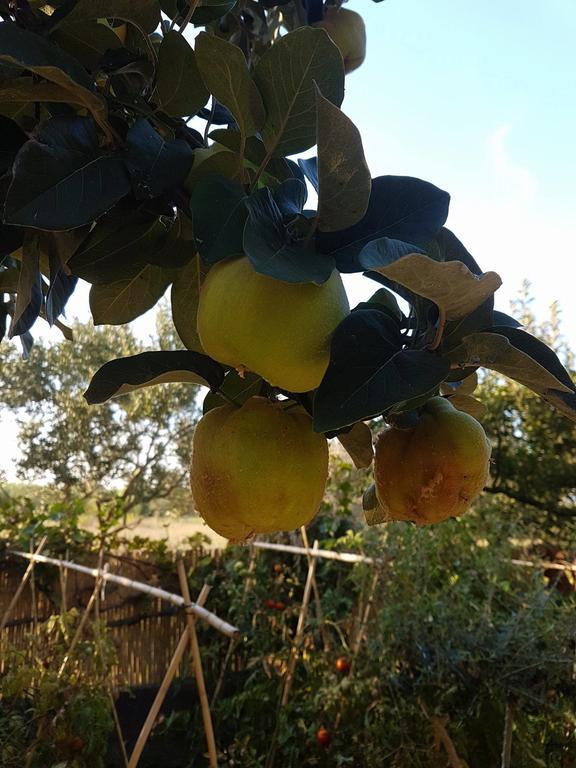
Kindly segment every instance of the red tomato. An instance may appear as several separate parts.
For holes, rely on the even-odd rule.
[[[275,608],[276,610],[281,611],[285,610],[286,607],[284,603],[282,602],[276,602],[275,604]]]
[[[329,732],[326,728],[322,727],[316,732],[316,737],[318,744],[322,746],[322,747],[326,747],[330,745],[331,737]]]
[[[280,563],[276,563],[275,565],[274,563],[273,569],[275,573],[281,573],[282,571],[282,566]]]
[[[275,601],[271,599],[267,599],[265,602],[265,604],[266,608],[271,609],[275,609],[276,605],[276,603]]]
[[[348,674],[350,671],[350,664],[349,660],[345,657],[339,657],[336,661],[336,668],[339,673],[344,674]]]
[[[70,747],[73,752],[80,752],[84,749],[85,743],[83,739],[78,736],[76,736],[71,739],[70,743]]]

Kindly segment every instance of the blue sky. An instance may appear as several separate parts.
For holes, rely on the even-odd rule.
[[[368,30],[367,62],[346,79],[346,96],[342,107],[360,129],[372,175],[393,174],[418,176],[450,192],[452,199],[448,223],[485,271],[495,270],[505,282],[496,296],[497,307],[506,311],[525,277],[531,281],[538,316],[545,320],[548,306],[557,299],[562,307],[564,333],[576,348],[576,302],[573,295],[576,255],[576,192],[573,181],[576,174],[576,0],[387,0],[379,4],[368,0],[351,0],[348,7],[363,14]],[[369,279],[357,276],[346,280],[352,305],[370,295],[379,286]],[[73,296],[68,315],[89,319],[86,287]],[[153,326],[151,315],[137,321],[134,327],[147,336]],[[0,453],[0,467],[9,468],[11,455],[8,451]],[[4,444],[14,446],[15,432],[8,423],[9,437]]]
[[[361,130],[367,159],[373,176],[385,173],[419,176],[450,192],[452,199],[448,223],[484,269],[498,271],[505,283],[496,296],[497,305],[505,310],[526,276],[532,283],[537,312],[544,319],[549,303],[559,299],[563,312],[565,333],[576,346],[576,310],[571,286],[576,254],[576,102],[574,98],[576,67],[576,1],[567,0],[486,0],[477,3],[463,0],[387,0],[381,3],[353,0],[347,6],[363,14],[368,28],[368,53],[365,65],[347,78],[344,109]]]

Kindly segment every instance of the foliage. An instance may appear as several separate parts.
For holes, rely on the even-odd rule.
[[[196,388],[180,384],[167,388],[141,389],[96,408],[90,407],[82,396],[94,366],[118,351],[134,354],[146,348],[127,328],[106,328],[95,330],[78,323],[74,325],[74,343],[64,340],[54,344],[39,342],[32,349],[27,365],[23,366],[12,348],[4,346],[0,350],[0,359],[6,382],[0,395],[0,402],[15,413],[19,430],[20,455],[17,464],[20,476],[47,480],[57,486],[70,499],[84,497],[97,503],[99,512],[113,515],[117,505],[126,513],[137,505],[143,513],[152,501],[169,496],[183,484],[187,469],[193,427],[197,419]],[[164,346],[174,343],[173,334],[161,312],[158,321],[158,343]]]
[[[206,384],[215,393],[234,372],[203,354],[194,325],[198,298],[208,267],[243,252],[257,272],[291,284],[324,283],[334,271],[364,273],[386,287],[391,299],[365,303],[344,319],[333,335],[329,368],[313,396],[288,395],[309,405],[317,431],[332,434],[382,414],[388,418],[417,407],[447,381],[464,379],[484,365],[532,390],[570,419],[576,415],[576,387],[552,350],[492,308],[500,279],[495,272],[483,272],[459,240],[445,227],[450,195],[424,180],[384,175],[371,180],[358,130],[340,109],[344,94],[344,64],[340,50],[319,23],[343,2],[314,0],[197,2],[94,3],[78,0],[67,3],[3,5],[0,34],[3,212],[0,281],[3,326],[30,351],[30,330],[39,316],[57,324],[79,277],[91,283],[90,306],[96,324],[124,325],[152,307],[171,284],[172,316],[187,351],[161,350],[142,356],[129,353],[98,371],[86,397],[98,403],[130,387],[173,381]],[[306,209],[307,181],[318,191],[318,211]],[[295,163],[292,158],[316,145],[318,157]],[[408,316],[399,311],[390,290],[408,300]],[[211,141],[229,150],[205,156]],[[204,27],[190,45],[183,32]],[[121,35],[112,27],[126,23]]]
[[[482,377],[479,396],[486,407],[483,423],[493,445],[492,480],[488,491],[519,503],[509,506],[511,513],[522,511],[523,519],[533,519],[545,530],[552,529],[555,538],[570,541],[576,506],[575,484],[576,468],[576,431],[573,424],[545,405],[542,401],[516,383],[494,373]],[[549,320],[538,325],[531,309],[530,287],[526,285],[515,305],[516,312],[527,329],[543,338],[559,355],[573,375],[576,368],[573,352],[568,348],[562,334],[561,315],[557,305],[552,306]]]
[[[93,622],[72,653],[69,652],[70,643],[80,618],[75,608],[67,613],[53,616],[39,628],[39,633],[28,636],[28,647],[5,651],[4,658],[7,668],[0,682],[0,762],[4,768],[22,767],[25,756],[30,767],[64,765],[76,768],[104,768],[103,757],[108,739],[113,727],[108,691],[107,675],[115,653],[106,637],[103,626]]]

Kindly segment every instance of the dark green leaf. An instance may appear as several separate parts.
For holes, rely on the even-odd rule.
[[[365,215],[356,225],[334,233],[318,232],[317,237],[318,248],[324,252],[333,254],[336,259],[339,270],[343,272],[354,272],[363,270],[357,258],[364,247],[370,242],[384,237],[409,243],[422,248],[435,237],[447,218],[450,197],[447,193],[427,182],[411,177],[383,176],[373,179],[369,204]]]
[[[198,6],[193,14],[192,19],[193,24],[197,26],[204,26],[215,20],[224,16],[232,10],[236,4],[237,0],[200,0]]]
[[[401,349],[402,341],[398,323],[386,314],[375,310],[360,310],[352,312],[338,327],[332,337],[330,364],[316,395],[314,403],[314,426],[317,431],[326,432],[380,415],[397,404],[425,394],[447,377],[450,367],[449,363],[436,354],[425,351]]]
[[[281,183],[273,192],[273,196],[282,216],[286,221],[294,218],[301,214],[307,199],[307,191],[305,183],[298,179],[292,178]]]
[[[122,325],[132,321],[153,307],[163,295],[173,279],[175,271],[162,268],[154,265],[146,264],[130,277],[113,283],[93,285],[90,291],[90,308],[94,324]]]
[[[302,283],[313,282],[319,285],[327,281],[334,268],[334,263],[330,256],[319,254],[310,246],[306,247],[303,242],[294,242],[283,223],[281,213],[268,188],[259,190],[246,200],[249,212],[244,231],[243,247],[255,270],[262,274],[291,283]]]
[[[73,56],[90,71],[97,69],[106,51],[122,47],[120,40],[111,27],[94,19],[75,23],[66,24],[54,31],[50,37],[50,41]]]
[[[4,218],[6,222],[50,230],[72,229],[92,222],[130,191],[130,184],[122,159],[118,156],[108,156],[100,150],[95,124],[91,118],[79,117],[69,118],[54,118],[44,124],[35,137],[24,144],[14,161],[13,178],[7,194]]]
[[[193,153],[189,145],[182,139],[167,141],[143,118],[139,118],[130,128],[126,137],[125,161],[132,180],[134,194],[137,199],[145,199],[159,196],[164,192],[175,187],[185,179],[192,167]]]
[[[250,397],[262,395],[266,385],[262,378],[252,373],[247,373],[242,377],[233,369],[226,374],[224,381],[219,388],[208,393],[204,399],[203,404],[203,414],[214,408],[230,404],[231,401],[239,406],[246,402]]]
[[[195,53],[182,35],[174,30],[165,35],[158,54],[159,62],[155,94],[161,109],[169,115],[177,117],[194,115],[208,100],[209,95],[198,68]]]
[[[171,289],[171,306],[173,322],[179,337],[186,348],[193,351],[203,352],[197,330],[197,312],[200,289],[207,272],[199,256],[195,256],[186,266],[177,272]]]
[[[161,17],[159,0],[78,0],[70,12],[59,22],[58,26],[67,26],[76,22],[109,17],[129,22],[140,28],[142,32],[148,34],[154,32],[160,23]]]
[[[220,365],[204,355],[188,351],[161,351],[157,352],[147,352],[110,361],[100,368],[94,376],[84,396],[89,404],[101,403],[113,397],[127,393],[143,387],[162,383],[177,382],[189,382],[217,389],[224,379],[224,370]]]
[[[9,337],[20,336],[28,332],[35,322],[39,315],[43,301],[41,278],[39,267],[39,253],[37,232],[25,236],[22,251],[22,258],[18,281],[16,303],[9,331]]]
[[[452,364],[462,368],[482,366],[495,370],[527,387],[541,396],[570,418],[576,421],[576,387],[554,353],[541,342],[522,331],[506,328],[506,336],[502,328],[499,333],[481,332],[465,337],[460,345],[446,355]]]
[[[249,72],[244,54],[237,46],[221,38],[201,32],[195,43],[195,54],[202,77],[211,94],[231,112],[242,134],[246,137],[255,135],[261,128],[265,118],[265,113],[261,96]]]
[[[201,178],[194,188],[190,200],[194,221],[195,236],[203,259],[207,264],[213,264],[225,258],[243,253],[243,232],[248,212],[245,204],[246,196],[241,185],[222,176],[212,175]]]
[[[69,262],[71,272],[81,278],[95,284],[104,284],[130,277],[136,273],[158,253],[163,245],[166,237],[166,230],[157,217],[144,214],[138,211],[128,213],[121,210],[113,210],[107,216],[101,218]]]
[[[316,87],[317,133],[318,156],[317,161],[318,187],[318,228],[325,233],[346,229],[358,223],[366,213],[370,198],[371,184],[371,177],[365,158],[360,133],[354,124],[341,110],[322,95]]]
[[[344,96],[344,73],[342,57],[339,50],[324,30],[302,27],[278,39],[261,58],[257,65],[254,77],[261,94],[267,114],[262,131],[262,138],[269,154],[283,156],[305,151],[316,142],[316,114],[314,81],[329,101],[339,106]]]

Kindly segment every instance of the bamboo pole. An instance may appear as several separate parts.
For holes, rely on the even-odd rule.
[[[315,540],[312,551],[308,551],[309,559],[309,566],[296,632],[292,646],[276,720],[276,724],[271,737],[270,747],[264,768],[270,768],[274,765],[278,744],[278,736],[280,724],[281,711],[287,705],[292,685],[295,669],[300,647],[303,637],[306,618],[312,591],[312,585],[316,567],[318,548],[318,540]]]
[[[210,709],[213,711],[224,680],[225,674],[229,663],[238,641],[237,638],[230,638],[227,650],[219,675],[210,703]]]
[[[383,561],[361,555],[350,553],[341,553],[328,550],[318,549],[315,557],[335,560],[348,563],[358,563],[375,564]],[[271,550],[301,555],[306,555],[307,551],[305,548],[291,545],[274,544],[274,543],[256,541],[251,543],[251,547]]]
[[[281,706],[286,706],[291,689],[296,665],[298,659],[300,647],[302,643],[307,615],[312,591],[312,583],[314,578],[317,560],[316,556],[318,549],[318,540],[315,540],[310,555],[309,567],[304,592],[303,599],[298,619],[296,632],[291,651],[281,701]]]
[[[352,666],[357,657],[368,622],[374,600],[374,596],[379,578],[379,574],[377,571],[373,576],[368,593],[368,597],[360,623],[354,639],[354,642],[352,648]]]
[[[34,568],[34,563],[40,555],[40,553],[46,544],[47,536],[44,536],[33,554],[27,553],[22,553],[31,561],[23,575],[19,585],[14,594],[7,609],[6,610],[0,623],[0,632],[5,628],[10,616],[22,593],[31,575]]]
[[[38,625],[37,600],[35,581],[34,563],[32,561],[32,568],[30,576],[30,591],[31,597],[32,619],[34,643],[37,641]],[[34,550],[33,538],[31,538],[29,545],[30,554],[33,554]]]
[[[209,760],[211,768],[218,768],[217,753],[209,702],[207,695],[199,645],[196,630],[194,617],[190,609],[191,599],[187,577],[183,559],[179,556],[177,562],[177,567],[181,591],[186,603],[186,615],[190,644],[190,649],[201,706],[202,715],[208,750]],[[210,589],[208,585],[204,584],[200,597],[205,594],[204,599],[206,599]]]
[[[180,607],[184,607],[185,601],[183,597],[150,585],[110,573],[103,573],[102,577],[104,581],[118,584],[169,602]],[[222,633],[230,637],[236,636],[239,632],[238,628],[231,625],[197,603],[192,603],[190,609],[194,614]],[[38,562],[59,566],[61,564],[65,568],[96,577],[98,576],[98,569],[91,568],[74,563],[55,559],[36,554],[31,554],[12,550],[11,554]]]
[[[190,642],[190,635],[189,628],[187,625],[182,634],[151,708],[143,725],[135,746],[130,757],[128,768],[136,768],[150,734],[170,686],[177,672],[183,656]],[[198,599],[197,605],[202,603],[205,598],[201,594]]]
[[[128,768],[129,763],[129,759],[127,754],[123,735],[120,722],[118,715],[114,698],[111,688],[108,688],[108,695],[110,700],[111,708],[115,725],[115,728],[119,743],[124,765]]]
[[[329,651],[329,644],[323,617],[323,614],[319,590],[315,573],[313,575],[312,584],[314,595],[316,611],[316,615],[320,628],[324,652]],[[307,556],[309,567],[311,560],[309,543],[305,526],[302,526],[300,530]]]
[[[512,745],[513,737],[514,709],[514,704],[509,701],[506,704],[502,751],[501,758],[501,768],[510,768],[511,764]]]
[[[65,655],[57,674],[57,679],[60,679],[70,658],[71,658],[76,646],[80,639],[92,609],[97,600],[103,577],[102,564],[103,552],[101,549],[99,557],[98,573],[92,593],[87,605],[83,613],[67,652]]]

